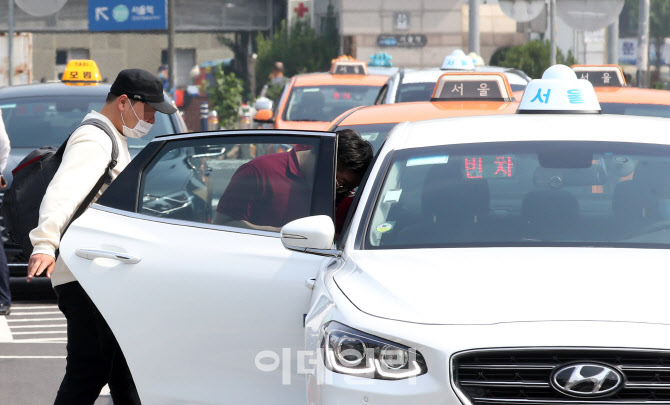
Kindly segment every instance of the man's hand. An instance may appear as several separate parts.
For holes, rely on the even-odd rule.
[[[28,265],[27,276],[27,282],[31,281],[33,277],[41,275],[46,269],[46,275],[49,279],[55,267],[55,259],[53,256],[46,254],[35,254],[30,257]]]

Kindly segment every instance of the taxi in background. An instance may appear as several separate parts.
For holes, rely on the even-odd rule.
[[[517,69],[493,66],[475,66],[472,57],[460,50],[456,50],[451,54],[445,57],[441,68],[422,69],[418,70],[408,69],[401,70],[391,77],[381,89],[375,104],[389,104],[402,102],[423,101],[429,100],[438,78],[444,73],[450,71],[493,72],[505,74],[513,92],[517,92],[519,99],[530,78],[522,71]]]
[[[11,150],[4,175],[10,185],[13,177],[11,172],[22,159],[35,149],[46,146],[60,146],[74,129],[78,127],[86,114],[93,110],[99,111],[105,102],[111,84],[102,83],[100,71],[94,60],[71,60],[66,67],[61,82],[43,83],[0,87],[0,107],[11,145]],[[128,146],[132,157],[155,136],[187,132],[186,126],[180,114],[156,114],[156,122],[145,137],[133,139],[128,138]],[[12,275],[24,276],[27,260],[16,246],[5,243],[5,249]],[[166,100],[171,99],[165,94]]]
[[[626,81],[621,67],[617,65],[573,65],[572,68],[580,79],[590,80],[594,87],[603,112],[605,114],[635,115],[642,116],[653,116],[670,118],[670,91],[665,90],[630,87],[626,87]]]
[[[516,99],[505,74],[501,73],[459,72],[442,72],[441,76],[436,80],[430,101],[399,103],[359,107],[348,111],[336,118],[331,124],[329,131],[337,131],[343,129],[353,129],[372,144],[375,152],[380,148],[390,130],[400,122],[452,117],[507,114],[515,113],[519,103]]]
[[[340,114],[354,107],[374,104],[380,89],[388,79],[388,75],[377,75],[369,74],[366,63],[345,56],[334,60],[328,73],[313,73],[297,75],[290,79],[284,88],[274,112],[267,110],[258,111],[254,119],[258,123],[264,123],[273,122],[276,129],[325,130],[331,121]]]
[[[438,119],[399,124],[387,137],[357,195],[359,201],[341,238],[335,240],[333,223],[337,134],[328,132],[265,130],[210,132],[156,138],[147,145],[91,208],[72,224],[60,245],[60,256],[103,315],[122,348],[143,403],[219,403],[280,404],[579,405],[670,404],[670,314],[667,309],[670,251],[670,137],[656,135],[667,128],[667,118],[602,115],[591,83],[578,79],[568,66],[555,65],[529,84],[516,114]],[[204,146],[220,150],[234,144],[275,143],[278,137],[287,144],[311,145],[303,178],[314,179],[299,191],[302,209],[278,231],[264,231],[207,222],[206,212],[154,211],[150,189],[159,181],[176,181],[171,157]],[[208,173],[227,182],[245,159]],[[204,157],[203,165],[221,162],[218,156]],[[183,187],[183,195],[195,197],[200,192]],[[161,337],[147,343],[148,334]],[[254,198],[255,188],[244,196]]]

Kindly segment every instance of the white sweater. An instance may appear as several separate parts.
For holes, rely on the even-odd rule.
[[[77,129],[69,139],[59,168],[49,185],[40,207],[38,226],[29,235],[34,248],[33,254],[42,253],[55,257],[55,252],[59,247],[62,233],[76,211],[107,169],[111,159],[112,145],[110,137],[102,130],[92,125],[86,125]],[[95,118],[104,122],[112,131],[115,136],[118,147],[117,163],[111,172],[114,180],[131,160],[125,137],[117,131],[109,119],[97,112],[93,111],[83,119]],[[53,287],[77,280],[59,257],[51,277]],[[93,201],[98,199],[108,185],[103,185]]]

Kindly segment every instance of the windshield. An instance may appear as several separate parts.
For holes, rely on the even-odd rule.
[[[606,114],[627,115],[648,116],[670,118],[670,105],[644,104],[613,103],[612,103],[600,103],[602,113]]]
[[[337,127],[336,131],[344,129],[351,129],[359,133],[361,137],[371,143],[375,154],[381,147],[391,129],[398,124],[394,123],[386,123],[384,124],[354,125],[344,125]]]
[[[336,86],[300,87],[294,87],[289,97],[288,103],[283,118],[287,121],[320,121],[329,122],[344,112],[352,108],[359,106],[373,105],[379,92],[381,86],[357,86],[340,85]]]
[[[96,96],[85,97],[68,95],[67,97],[26,97],[0,100],[3,118],[12,148],[26,148],[33,149],[45,146],[59,146],[80,123],[91,110],[99,111],[104,103],[104,97]],[[144,147],[154,136],[175,133],[169,116],[161,113],[155,113],[156,121],[148,135],[141,138],[128,138],[128,145],[131,149]]]
[[[583,142],[510,142],[430,147],[399,151],[394,155],[374,208],[367,232],[365,248],[418,248],[456,246],[510,246],[567,245],[642,246],[670,248],[670,146],[623,143]]]

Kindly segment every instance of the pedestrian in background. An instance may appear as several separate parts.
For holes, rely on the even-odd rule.
[[[9,315],[11,307],[11,296],[9,279],[10,275],[7,260],[4,249],[3,243],[0,239],[0,315]],[[3,174],[6,166],[10,150],[10,143],[8,135],[6,131],[2,117],[2,112],[0,109],[0,189],[4,189],[7,185],[6,181]]]
[[[287,79],[284,75],[284,66],[282,62],[278,61],[274,63],[272,71],[270,75],[270,83],[275,86],[283,87],[287,80]]]
[[[163,87],[164,91],[169,91],[169,81],[168,70],[166,65],[160,65],[157,71],[157,75],[160,80],[161,80]]]
[[[139,69],[128,69],[120,72],[113,84],[100,112],[91,111],[83,120],[95,120],[106,127],[107,131],[90,124],[83,125],[73,132],[69,139],[59,168],[49,185],[40,207],[38,226],[29,234],[34,250],[30,258],[27,277],[28,281],[44,272],[50,277],[58,298],[58,306],[67,319],[67,357],[66,372],[57,394],[55,405],[91,405],[96,401],[102,388],[108,383],[114,405],[140,404],[139,396],[124,356],[112,332],[104,318],[61,258],[55,259],[62,234],[72,217],[103,175],[109,170],[112,158],[113,142],[117,145],[118,152],[117,163],[111,170],[111,179],[115,179],[131,160],[126,138],[138,138],[147,134],[155,121],[155,111],[171,114],[177,111],[175,107],[164,99],[162,83],[159,78],[147,71]],[[107,186],[103,185],[93,202],[98,199]]]

